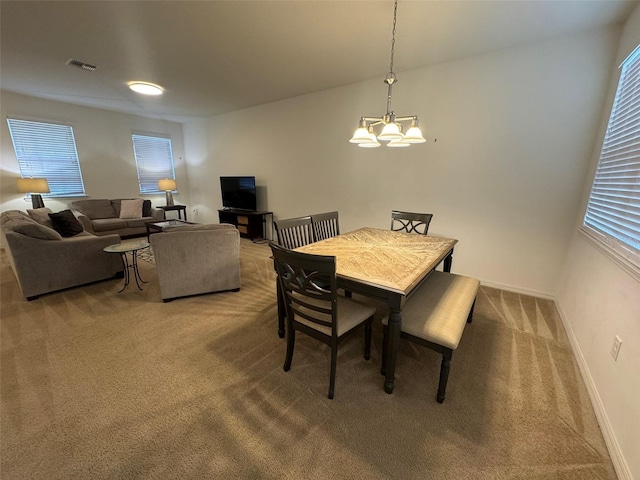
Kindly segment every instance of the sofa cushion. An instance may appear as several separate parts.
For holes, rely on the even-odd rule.
[[[64,210],[57,213],[50,213],[49,216],[52,222],[54,230],[58,232],[63,237],[70,237],[75,235],[84,231],[82,225],[71,211],[72,210]]]
[[[142,218],[143,199],[139,198],[141,199],[122,200],[121,203],[119,218],[124,219],[138,219]]]
[[[49,213],[53,213],[51,209],[44,207],[45,208],[29,209],[27,211],[30,217],[40,224],[52,228],[52,222],[49,216]]]
[[[116,213],[112,205],[111,200],[105,199],[91,199],[89,200],[81,200],[72,202],[71,207],[79,211],[79,212],[93,220],[96,219],[100,219],[117,217]]]
[[[144,228],[146,223],[155,221],[156,220],[152,217],[141,217],[143,218],[133,219],[124,219],[126,220],[126,224],[128,228]]]
[[[123,219],[115,218],[110,218],[106,219],[102,219],[92,220],[92,227],[95,232],[104,232],[114,230],[124,229],[127,228],[127,221]]]
[[[28,221],[17,219],[7,221],[4,225],[4,228],[30,237],[46,240],[62,240],[62,236],[53,229],[40,224],[34,221]]]

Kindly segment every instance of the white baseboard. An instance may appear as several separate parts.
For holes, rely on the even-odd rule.
[[[530,289],[526,289],[503,284],[490,281],[482,279],[478,279],[481,281],[481,285],[489,287],[512,292],[525,295],[548,299],[549,300],[555,300],[555,298],[552,294]]]
[[[620,480],[633,480],[631,472],[622,453],[614,432],[596,386],[591,375],[585,359],[582,353],[576,337],[567,319],[566,312],[555,302],[558,311],[568,337],[573,352],[578,364],[582,378],[585,384],[593,407],[616,473]]]

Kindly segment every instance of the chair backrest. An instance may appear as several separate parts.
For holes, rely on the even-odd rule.
[[[270,242],[271,247],[288,321],[296,321],[303,324],[308,322],[331,330],[331,336],[337,337],[337,296],[336,265],[335,256],[314,255],[288,250]]]
[[[288,249],[294,249],[314,242],[315,238],[313,232],[311,216],[307,216],[274,221],[275,228],[277,233],[278,241],[279,245]]]
[[[313,227],[315,242],[336,236],[340,234],[338,215],[338,211],[316,214],[311,216]]]
[[[430,222],[434,214],[422,213],[418,213],[398,211],[393,210],[392,212],[391,231],[403,231],[407,233],[413,233],[427,235]]]

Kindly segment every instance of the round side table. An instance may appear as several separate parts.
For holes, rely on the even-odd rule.
[[[117,253],[121,255],[124,268],[124,283],[123,288],[117,292],[119,293],[123,292],[129,284],[131,275],[128,271],[132,270],[134,279],[139,290],[142,290],[141,283],[149,283],[141,279],[141,277],[138,269],[137,256],[138,251],[150,246],[150,243],[146,242],[128,242],[126,243],[113,244],[103,248],[103,251],[110,253]],[[129,260],[128,252],[131,257],[131,262]]]

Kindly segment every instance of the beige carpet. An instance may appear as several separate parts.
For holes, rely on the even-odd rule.
[[[362,359],[362,334],[348,339],[339,352],[335,400],[328,400],[329,348],[299,334],[291,372],[282,372],[286,343],[276,335],[275,279],[268,246],[241,241],[242,283],[241,292],[204,295],[162,304],[153,263],[140,261],[145,291],[133,287],[118,295],[122,280],[112,280],[44,296],[33,302],[24,301],[3,252],[1,259],[1,471],[1,479],[336,479],[601,479],[616,478],[589,399],[552,302],[483,287],[479,295],[473,323],[468,326],[453,360],[445,404],[435,402],[440,357],[435,353],[403,341],[393,395],[385,394],[379,372],[381,328],[376,322],[371,361]]]

